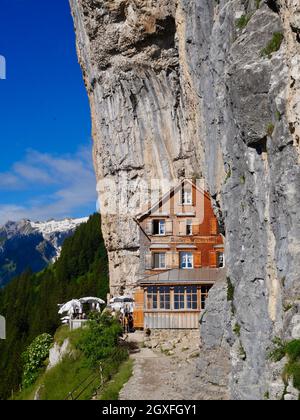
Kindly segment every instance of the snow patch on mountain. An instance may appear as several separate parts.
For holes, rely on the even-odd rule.
[[[64,241],[73,234],[78,226],[88,221],[88,217],[85,218],[57,220],[51,220],[44,222],[34,222],[25,219],[20,221],[14,222],[10,221],[0,227],[0,287],[8,283],[14,277],[30,267],[32,271],[37,272],[43,269],[49,264],[54,262],[59,258]]]
[[[60,221],[54,220],[43,222],[30,222],[31,227],[35,230],[42,234],[45,240],[51,243],[56,250],[57,254],[52,260],[53,263],[60,255],[62,247],[63,241],[74,232],[77,227],[83,223],[85,223],[88,221],[88,217],[84,218],[71,219],[69,218]]]
[[[52,233],[63,232],[69,231],[77,228],[80,224],[85,223],[88,221],[88,216],[83,218],[72,219],[68,218],[63,220],[58,221],[56,220],[52,220],[44,222],[30,222],[31,226],[35,229],[36,229],[41,233],[44,235],[51,235]]]

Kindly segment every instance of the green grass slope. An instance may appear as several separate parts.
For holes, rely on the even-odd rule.
[[[40,370],[38,379],[30,386],[24,386],[22,390],[13,397],[17,400],[31,400],[35,398],[42,400],[79,400],[102,399],[113,400],[117,399],[121,388],[128,380],[132,373],[132,362],[128,357],[128,350],[124,343],[120,344],[121,327],[117,321],[104,313],[90,321],[85,328],[70,332],[68,327],[61,327],[55,335],[54,342],[61,346],[67,338],[69,342],[68,351],[61,362],[51,369],[46,371],[47,362]]]

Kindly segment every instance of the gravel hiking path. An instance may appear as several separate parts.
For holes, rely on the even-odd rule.
[[[140,345],[140,350],[130,355],[134,362],[133,375],[120,392],[119,399],[122,400],[195,400],[200,399],[201,389],[201,384],[197,377],[197,368],[196,370],[197,357],[191,357],[191,352],[185,352],[181,350],[170,352],[175,354],[168,355],[160,349],[152,349],[143,347],[143,333],[139,332],[128,336],[128,341],[136,343]],[[195,351],[195,347],[191,350]]]

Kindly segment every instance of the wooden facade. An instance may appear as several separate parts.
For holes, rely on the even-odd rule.
[[[135,318],[141,320],[138,325],[144,324],[145,328],[198,328],[199,313],[204,309],[206,296],[209,289],[220,275],[225,264],[223,238],[219,231],[218,223],[214,214],[209,194],[197,188],[191,181],[185,180],[167,194],[155,205],[137,218],[141,233],[141,270],[143,277],[140,282],[140,288],[137,292],[137,301]],[[143,296],[143,315],[139,314],[141,310],[141,296]]]
[[[134,314],[134,324],[135,328],[139,329],[143,329],[144,327],[144,291],[143,289],[139,289],[135,291],[134,296],[134,303],[135,307]]]

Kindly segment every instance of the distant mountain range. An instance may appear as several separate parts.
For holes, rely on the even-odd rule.
[[[76,228],[81,224],[87,222],[88,218],[81,218],[79,219],[65,219],[60,221],[52,220],[45,222],[32,222],[29,220],[24,220],[17,222],[8,222],[4,225],[0,227],[0,287],[4,286],[14,277],[29,268],[34,272],[38,272],[45,268],[48,264],[55,261],[60,255],[62,245],[65,239],[73,234]]]

